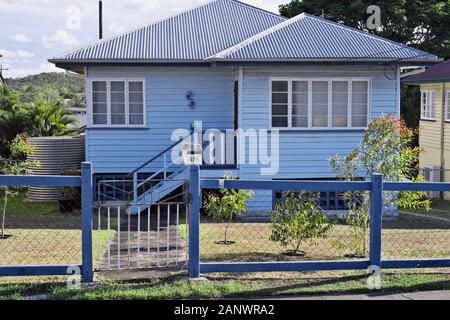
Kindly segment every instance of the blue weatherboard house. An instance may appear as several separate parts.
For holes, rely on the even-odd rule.
[[[229,171],[241,179],[330,179],[334,177],[329,164],[330,156],[347,153],[356,148],[368,123],[373,119],[387,113],[400,114],[400,66],[428,66],[440,61],[437,57],[401,44],[304,13],[289,19],[234,0],[215,0],[197,7],[113,37],[95,42],[50,60],[58,67],[85,75],[87,81],[88,121],[86,132],[86,160],[92,162],[96,180],[133,180],[132,197],[110,191],[110,200],[129,200],[135,203],[155,203],[179,187],[186,176],[186,167],[173,162],[171,156],[174,146],[173,132],[178,129],[190,130],[194,120],[201,124],[202,132],[212,128],[219,130],[235,129],[278,132],[279,147],[275,154],[279,161],[277,171],[269,176],[261,174],[261,164],[236,162],[228,154],[202,168],[202,176],[219,178]],[[271,192],[257,192],[249,205],[252,211],[268,211],[275,196]],[[336,195],[326,194],[322,204],[330,209],[339,209],[340,205]],[[164,177],[162,182],[145,187],[146,182]],[[252,151],[256,143],[248,143],[245,151]],[[226,153],[236,149],[225,147]]]

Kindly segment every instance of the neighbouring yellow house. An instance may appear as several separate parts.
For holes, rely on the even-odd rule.
[[[424,171],[427,180],[431,182],[450,182],[450,59],[430,68],[425,72],[408,77],[403,80],[404,84],[420,85],[421,93],[421,115],[420,124],[422,131],[420,134],[420,146],[423,147],[425,152],[421,155],[420,162],[420,166]],[[433,198],[440,197],[440,193],[431,194]],[[450,199],[450,193],[445,193],[445,199]]]

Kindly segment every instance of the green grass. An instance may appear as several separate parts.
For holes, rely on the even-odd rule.
[[[280,244],[270,240],[271,230],[271,223],[251,223],[239,222],[231,224],[228,234],[228,239],[237,243],[233,245],[221,245],[216,242],[224,239],[225,224],[206,222],[201,224],[200,232],[201,244],[201,257],[203,261],[273,261],[296,260],[347,260],[346,255],[353,253],[352,240],[352,227],[344,223],[336,223],[324,239],[315,239],[311,242],[305,240],[301,245],[301,249],[307,253],[307,257],[289,257],[282,254],[285,249]],[[445,258],[450,257],[450,223],[416,217],[408,215],[402,215],[398,220],[383,223],[382,241],[383,259],[434,258]]]
[[[65,283],[49,279],[46,283],[29,281],[28,282],[17,280],[13,283],[5,284],[0,284],[0,299],[23,299],[26,295],[43,294],[49,294],[51,299],[70,300],[107,300],[178,299],[236,298],[254,298],[337,293],[366,293],[370,292],[367,287],[367,277],[364,271],[355,271],[351,272],[333,272],[242,274],[235,275],[227,274],[217,274],[210,276],[206,282],[191,282],[177,274],[172,275],[165,278],[136,281],[113,281],[104,279],[99,282],[97,287],[89,287],[78,290],[67,289]],[[450,275],[447,270],[430,272],[420,271],[395,271],[384,270],[382,277],[382,292],[408,292],[432,290],[450,290]]]
[[[57,203],[35,203],[26,201],[26,196],[25,192],[16,192],[9,195],[7,201],[7,211],[6,211],[8,215],[14,214],[15,215],[26,215],[45,214],[49,214],[57,211],[59,207]],[[1,213],[3,213],[3,209],[5,201],[3,193],[0,197],[0,203]]]
[[[450,201],[446,200],[432,200],[431,205],[431,211],[428,211],[428,212],[424,209],[409,210],[407,211],[433,216],[446,218],[450,219]]]

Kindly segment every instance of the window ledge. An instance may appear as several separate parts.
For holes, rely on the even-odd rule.
[[[149,128],[147,127],[97,127],[93,126],[95,127],[86,127],[86,130],[149,130]]]
[[[433,122],[437,122],[437,120],[435,119],[427,119],[421,118],[420,121]]]
[[[367,128],[328,128],[308,129],[290,129],[276,128],[272,128],[268,130],[271,132],[277,130],[281,133],[307,133],[328,132],[363,132],[367,130]]]

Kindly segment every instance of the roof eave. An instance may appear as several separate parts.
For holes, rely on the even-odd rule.
[[[443,83],[450,82],[450,76],[446,77],[440,78],[420,79],[404,79],[403,78],[402,83],[410,85],[417,85],[429,83]]]

